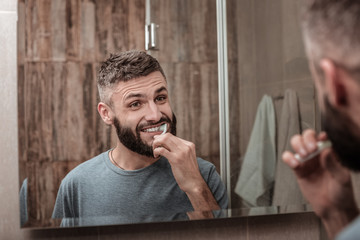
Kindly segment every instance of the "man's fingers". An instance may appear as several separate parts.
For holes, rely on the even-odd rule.
[[[321,141],[323,141],[328,140],[328,136],[327,136],[326,132],[320,132],[318,136],[318,140]]]
[[[305,157],[309,154],[313,152],[317,149],[317,143],[318,139],[317,135],[315,131],[311,129],[308,129],[304,131],[302,135],[298,134],[292,137],[291,142],[292,147],[296,153],[300,155],[301,159]]]
[[[163,135],[158,135],[154,137],[154,140],[152,145],[154,149],[158,147],[163,147],[167,149],[168,151],[173,152],[179,151],[184,149],[186,148],[190,148],[191,150],[195,150],[195,146],[193,143],[177,137],[169,133],[167,133]]]
[[[168,155],[170,154],[169,150],[166,149],[166,148],[159,146],[153,149],[153,154],[155,158],[159,157],[160,156],[165,156],[163,157],[169,158]]]
[[[295,152],[299,154],[300,154],[301,158],[302,157],[306,156],[308,154],[307,149],[304,144],[303,138],[302,135],[298,134],[296,135],[294,135],[291,139],[291,145]]]
[[[153,149],[160,147],[162,147],[168,149],[169,151],[175,147],[177,145],[173,143],[174,139],[171,137],[174,136],[168,133],[167,133],[163,135],[158,135],[154,136],[154,140],[152,145],[153,147]]]
[[[317,149],[317,138],[316,133],[315,131],[311,129],[308,129],[303,132],[303,140],[304,146],[306,149],[309,154]]]
[[[282,158],[283,162],[284,162],[289,166],[294,169],[295,168],[297,168],[300,164],[300,163],[294,156],[294,154],[289,151],[285,151],[282,155]]]

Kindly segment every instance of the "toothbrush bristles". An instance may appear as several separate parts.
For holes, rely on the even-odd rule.
[[[163,130],[164,129],[162,133],[163,134],[165,134],[167,130],[167,125],[166,122],[163,126]]]

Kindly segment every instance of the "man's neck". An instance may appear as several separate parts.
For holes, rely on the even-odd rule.
[[[116,148],[115,148],[109,152],[109,157],[113,164],[118,167],[125,170],[135,170],[144,168],[152,164],[158,160],[159,158],[148,157],[134,152],[125,147],[124,145],[118,142]]]

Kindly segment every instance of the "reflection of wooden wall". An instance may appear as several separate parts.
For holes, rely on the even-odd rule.
[[[144,49],[144,25],[145,11],[144,0],[45,0],[41,1],[29,0],[20,0],[18,5],[19,11],[19,22],[18,26],[19,38],[18,46],[19,66],[18,82],[19,98],[19,127],[20,181],[29,176],[29,211],[32,226],[51,226],[50,219],[60,181],[65,176],[67,172],[80,163],[108,149],[111,145],[111,137],[110,128],[106,127],[98,115],[96,108],[97,102],[96,74],[99,63],[105,59],[111,52],[132,49]]]
[[[300,103],[300,111],[303,129],[319,126],[318,112],[316,108],[314,88],[308,68],[298,21],[298,1],[280,0],[271,1],[259,0],[227,0],[229,55],[229,77],[230,95],[229,99],[231,108],[230,113],[232,174],[232,189],[234,189],[240,169],[241,159],[245,153],[255,118],[258,105],[264,93],[274,97],[284,95],[284,91],[289,88],[297,91]],[[281,112],[282,99],[274,102],[278,123]],[[233,208],[242,205],[240,200],[234,192],[232,198]]]
[[[178,123],[178,136],[196,144],[197,155],[205,159],[214,163],[220,171],[219,152],[218,90],[217,71],[217,48],[216,25],[216,0],[151,0],[151,20],[159,25],[159,51],[151,51],[151,54],[157,58],[163,67],[167,77],[170,88],[170,95],[173,109],[177,117]]]

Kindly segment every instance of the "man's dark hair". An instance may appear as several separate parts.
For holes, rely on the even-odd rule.
[[[158,71],[165,77],[165,75],[159,63],[155,58],[143,51],[132,50],[130,51],[122,52],[114,54],[111,54],[109,58],[104,62],[102,64],[100,68],[97,83],[100,99],[102,101],[106,103],[111,105],[111,93],[108,92],[119,82],[122,81],[126,81],[137,78],[149,75],[151,73]]]
[[[301,17],[303,33],[308,55],[310,59],[316,64],[323,58],[327,58],[349,71],[349,73],[360,71],[360,0],[304,0]]]

